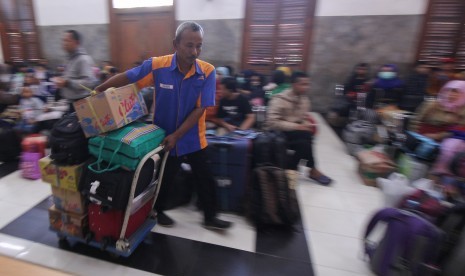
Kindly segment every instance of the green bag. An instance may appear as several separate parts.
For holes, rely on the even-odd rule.
[[[101,173],[114,170],[120,167],[124,167],[131,170],[135,170],[141,159],[148,153],[159,146],[165,136],[165,131],[157,126],[152,124],[147,124],[139,122],[134,122],[121,128],[89,139],[89,152],[98,160],[88,166],[89,170],[93,171],[97,173]],[[105,160],[106,164],[104,168],[102,165]]]

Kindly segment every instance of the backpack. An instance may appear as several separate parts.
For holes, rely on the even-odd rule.
[[[441,237],[441,233],[439,229],[427,220],[413,213],[403,210],[392,208],[385,208],[377,212],[370,221],[366,229],[364,237],[364,243],[365,255],[368,256],[371,270],[377,275],[384,276],[394,276],[407,275],[416,276],[433,275],[439,270],[435,265],[437,251]],[[387,223],[387,228],[382,240],[378,243],[367,240],[370,234],[379,222],[383,222]]]
[[[49,144],[50,142],[51,153],[50,158],[55,161],[55,163],[63,165],[72,165],[79,164],[87,160],[89,156],[88,147],[88,141],[83,132],[76,113],[72,113],[67,115],[66,115],[55,124],[51,131]]]
[[[297,221],[300,216],[300,213],[295,188],[293,185],[289,185],[288,177],[284,169],[272,166],[262,166],[254,169],[253,196],[252,218],[256,223],[258,225],[272,225],[291,226]]]
[[[374,144],[374,137],[376,130],[376,128],[374,124],[368,121],[357,120],[346,126],[342,133],[342,137],[347,147],[349,154],[356,155],[360,151],[364,149],[364,144]]]

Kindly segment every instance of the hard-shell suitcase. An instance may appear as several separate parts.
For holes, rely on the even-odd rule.
[[[264,165],[271,165],[286,169],[288,160],[287,146],[287,142],[286,138],[282,132],[276,131],[267,131],[269,132],[260,133],[253,141],[253,167],[256,167]]]
[[[90,203],[88,207],[89,227],[90,231],[93,235],[93,239],[99,242],[110,242],[118,240],[123,225],[125,212],[122,210],[104,210],[100,204]],[[152,210],[153,196],[142,206],[129,217],[126,232],[124,237],[127,238],[133,234],[144,222],[150,214]]]
[[[217,191],[219,202],[219,206],[220,210],[241,212],[243,209],[243,202],[250,175],[250,164],[251,140],[246,138],[224,137],[208,137],[207,139],[209,144],[207,152],[210,163],[210,167],[217,181]]]
[[[120,210],[124,210],[128,202],[128,197],[134,177],[135,172],[123,169],[115,169],[117,170],[101,173],[96,173],[88,169],[87,164],[93,163],[96,159],[90,159],[84,167],[81,187],[82,191],[90,201],[108,209]],[[160,156],[157,154],[147,160],[140,171],[134,196],[136,197],[143,192],[150,183],[152,183],[156,173],[156,170],[159,166]]]
[[[21,149],[20,143],[20,139],[13,129],[11,127],[4,126],[0,127],[0,145],[4,145],[0,147],[0,161],[8,161],[16,159],[20,155]],[[7,145],[9,146],[4,146]]]

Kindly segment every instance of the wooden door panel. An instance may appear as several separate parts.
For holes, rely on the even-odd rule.
[[[129,69],[133,67],[134,62],[138,61],[142,61],[153,56],[159,56],[169,54],[173,52],[172,41],[174,37],[174,10],[169,11],[153,12],[133,12],[115,13],[113,16],[114,20],[112,29],[115,45],[111,45],[112,49],[112,59],[115,64],[122,71]]]
[[[147,25],[147,51],[150,56],[159,56],[168,54],[173,53],[172,41],[174,37],[174,30],[172,22],[170,19],[170,14],[160,14],[162,15],[152,16],[146,21]]]
[[[141,24],[140,19],[125,18],[120,22],[120,26],[118,34],[118,57],[120,70],[126,70],[132,67],[135,61],[140,61],[141,57],[141,53],[144,51],[145,37],[142,33],[141,28]]]

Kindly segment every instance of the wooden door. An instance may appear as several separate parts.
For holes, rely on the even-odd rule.
[[[173,53],[172,42],[174,35],[175,28],[174,23],[174,12],[171,10],[147,12],[115,13],[111,28],[112,36],[111,42],[112,56],[113,63],[122,71],[126,70],[133,67],[135,62],[139,62],[151,57],[164,55]]]

